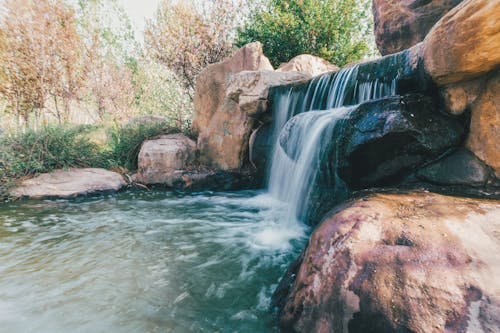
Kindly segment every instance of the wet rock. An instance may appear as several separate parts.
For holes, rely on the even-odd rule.
[[[273,146],[272,125],[268,123],[262,125],[254,131],[253,131],[249,141],[249,156],[251,164],[258,170],[263,172],[265,171],[271,157]]]
[[[255,178],[255,174],[252,172],[241,171],[237,172],[232,172],[221,170],[195,170],[185,170],[176,172],[172,185],[173,188],[184,191],[227,191],[234,190],[251,189],[256,187],[257,182]]]
[[[493,179],[493,171],[472,153],[468,150],[464,148],[460,148],[452,153],[437,161],[428,165],[417,172],[417,177],[424,181],[440,185],[453,185],[476,186],[482,186],[486,185],[488,181]]]
[[[429,31],[438,20],[445,14],[463,0],[405,0],[401,1],[383,0],[373,0],[374,27],[377,46],[382,55],[392,54],[408,48],[423,40]]]
[[[78,169],[77,168],[65,170],[61,169],[39,175],[33,178],[23,181],[20,186],[14,189],[11,193],[14,197],[19,197],[40,198],[49,197],[66,198],[103,192],[112,192],[117,191],[127,185],[123,177],[119,173],[97,168],[84,168]]]
[[[500,73],[497,73],[488,80],[485,88],[483,91],[471,106],[471,120],[470,129],[466,143],[466,147],[487,164],[494,169],[497,177],[500,178],[500,151],[499,147],[500,139]]]
[[[418,333],[439,332],[497,332],[500,327],[500,281],[496,278],[500,273],[497,253],[500,253],[500,201],[492,201],[451,197],[428,193],[415,193],[402,195],[379,194],[362,198],[338,208],[328,214],[312,235],[299,267],[290,270],[277,289],[281,292],[274,297],[281,329],[285,332],[319,333],[324,332],[377,333],[406,332]]]
[[[143,143],[138,156],[138,169],[136,181],[145,184],[165,184],[169,186],[173,186],[173,182],[178,178],[179,171],[187,168],[191,166],[195,159],[196,145],[194,141],[181,134],[171,134],[169,135],[163,135],[155,139],[148,140]]]
[[[408,95],[391,97],[362,104],[351,113],[344,132],[344,137],[340,139],[340,157],[338,172],[341,178],[353,189],[394,184],[418,166],[435,158],[448,149],[460,145],[465,132],[464,124],[456,119],[440,113],[432,99],[418,95]]]
[[[319,57],[307,54],[302,54],[304,55],[299,55],[293,58],[287,63],[282,63],[276,71],[279,72],[299,72],[304,73],[312,77],[323,73],[335,71],[339,70],[339,67]]]
[[[448,84],[468,80],[497,69],[500,65],[500,20],[500,0],[471,0],[463,2],[448,13],[437,23],[425,38],[422,55],[426,70],[438,85]]]

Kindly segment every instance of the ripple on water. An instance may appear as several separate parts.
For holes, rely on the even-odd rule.
[[[190,195],[153,191],[149,192],[131,192],[86,199],[33,201],[9,203],[0,207],[0,331],[11,332],[231,332],[270,332],[274,330],[267,308],[272,292],[288,264],[303,247],[307,230],[295,222],[282,220],[288,207],[259,192],[206,193]]]

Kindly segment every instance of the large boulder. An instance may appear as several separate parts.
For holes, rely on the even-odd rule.
[[[208,126],[213,115],[218,112],[223,112],[223,106],[226,95],[226,86],[228,81],[232,75],[243,71],[274,70],[268,59],[263,55],[262,46],[259,42],[254,42],[246,45],[238,50],[233,56],[221,62],[210,65],[203,70],[198,76],[196,82],[196,88],[194,96],[194,107],[195,111],[193,117],[192,126],[194,133],[199,133]]]
[[[500,64],[500,22],[500,0],[469,0],[463,2],[448,13],[435,25],[424,40],[422,54],[426,71],[440,85],[453,83],[468,80],[499,68]]]
[[[499,332],[500,326],[500,267],[498,263],[500,250],[500,202],[452,197],[428,193],[400,194],[402,195],[379,194],[361,198],[336,209],[329,214],[311,236],[308,247],[299,260],[290,268],[273,297],[273,306],[278,309],[279,322],[283,332],[324,333],[329,332],[348,333],[383,333],[410,332],[414,333]]]
[[[75,168],[66,170],[60,169],[47,173],[41,174],[33,178],[23,181],[20,186],[14,189],[11,193],[14,197],[19,197],[40,198],[49,197],[66,198],[92,194],[102,192],[112,192],[117,191],[128,184],[119,173],[97,168],[83,168],[79,169]]]
[[[487,81],[486,87],[471,106],[471,122],[470,129],[466,143],[466,147],[470,150],[487,164],[495,169],[497,177],[500,178],[500,151],[499,147],[500,141],[500,74],[496,74]]]
[[[224,97],[220,100],[215,112],[205,127],[200,130],[197,143],[200,154],[200,161],[204,164],[222,170],[240,170],[248,160],[249,140],[252,130],[260,125],[259,121],[266,118],[270,118],[270,112],[268,112],[268,93],[271,86],[287,84],[308,79],[308,75],[295,72],[288,72],[282,73],[271,71],[243,71],[228,78]]]
[[[423,40],[429,31],[438,20],[451,9],[463,0],[429,0],[425,1],[419,0],[373,0],[374,27],[377,46],[382,55],[392,54],[408,48]]]
[[[137,181],[144,184],[164,184],[168,186],[173,186],[174,182],[181,177],[182,171],[192,166],[196,156],[196,146],[195,142],[182,134],[171,134],[169,135],[163,135],[155,139],[147,140],[142,144],[138,157],[138,172],[136,176]]]
[[[307,54],[302,54],[304,55],[299,55],[293,58],[287,63],[282,63],[276,71],[279,72],[289,72],[293,71],[297,72],[301,72],[311,76],[312,77],[325,73],[339,70],[339,67],[333,64],[322,58],[315,56]]]

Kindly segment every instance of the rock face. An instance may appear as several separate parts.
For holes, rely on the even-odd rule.
[[[466,149],[460,148],[451,154],[436,162],[432,163],[421,169],[417,172],[417,176],[421,179],[428,182],[440,185],[454,185],[477,186],[485,186],[489,181],[494,179],[491,168],[486,165],[472,153]]]
[[[247,45],[238,50],[232,57],[222,62],[210,65],[201,72],[197,78],[194,99],[194,104],[195,112],[193,116],[192,126],[194,133],[199,133],[204,129],[208,127],[211,119],[214,114],[219,112],[223,112],[223,101],[226,95],[226,85],[231,75],[243,71],[274,70],[268,59],[263,55],[262,46],[258,41]]]
[[[423,40],[429,31],[438,20],[445,14],[463,0],[400,0],[396,1],[390,0],[373,0],[373,9],[375,28],[375,33],[377,46],[382,55],[392,54],[408,48]]]
[[[423,59],[426,70],[438,84],[443,85],[468,80],[499,68],[500,64],[500,22],[500,0],[469,0],[463,2],[448,13],[434,26],[425,39],[423,46]]]
[[[81,168],[83,169],[56,170],[52,172],[38,175],[34,178],[23,181],[20,186],[16,188],[12,191],[12,195],[16,197],[26,197],[33,198],[54,197],[64,198],[75,197],[81,195],[86,195],[98,192],[118,191],[127,184],[122,176],[117,173],[103,169],[93,168]]]
[[[354,189],[385,185],[396,182],[406,173],[425,162],[431,160],[450,148],[460,144],[465,132],[465,126],[456,119],[442,115],[430,98],[417,95],[406,95],[387,98],[362,104],[356,110],[351,113],[344,136],[341,140],[341,158],[339,164],[339,175]]]
[[[291,268],[275,293],[273,304],[279,311],[280,325],[284,332],[324,333],[328,332],[361,333],[392,333],[401,332],[424,333],[478,332],[493,333],[500,329],[500,267],[498,263],[500,248],[500,202],[450,197],[427,193],[416,193],[404,195],[379,194],[360,199],[337,209],[328,215],[312,235],[302,259]]]
[[[170,135],[163,135],[155,139],[145,141],[142,146],[138,156],[138,166],[137,181],[146,184],[165,184],[173,187],[173,183],[180,177],[183,170],[191,166],[195,159],[196,145],[194,141],[181,134],[172,134]]]
[[[281,64],[276,71],[279,72],[292,72],[290,71],[301,72],[311,76],[311,77],[328,72],[336,71],[339,70],[339,67],[319,57],[307,54],[302,54],[304,55],[299,55],[291,59],[289,62]]]
[[[271,71],[242,71],[226,78],[227,83],[224,87],[224,96],[218,101],[218,105],[213,101],[217,111],[213,114],[207,124],[200,130],[197,144],[200,152],[200,160],[204,165],[223,170],[237,170],[243,167],[244,163],[248,161],[248,143],[251,132],[259,125],[258,120],[266,117],[262,114],[268,112],[268,95],[270,87],[308,79],[309,75],[293,72],[282,73]]]
[[[499,147],[500,143],[500,74],[495,74],[488,82],[484,90],[475,101],[471,108],[471,120],[470,131],[466,143],[466,147],[470,150],[487,164],[495,169],[496,175],[500,179],[500,151]]]

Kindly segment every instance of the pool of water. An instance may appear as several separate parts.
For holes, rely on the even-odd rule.
[[[186,195],[159,191],[143,192],[138,191],[85,199],[29,201],[0,204],[0,332],[128,332],[276,332],[275,322],[267,310],[272,292],[286,268],[305,244],[307,230],[296,222],[283,220],[288,207],[264,193],[251,191]]]

